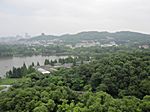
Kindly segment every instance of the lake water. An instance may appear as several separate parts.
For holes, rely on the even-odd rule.
[[[30,57],[0,57],[0,77],[4,77],[4,75],[5,75],[7,71],[11,70],[13,67],[13,66],[16,67],[20,67],[24,64],[23,63],[27,64],[25,65],[28,66],[32,64],[33,61],[36,66],[37,62],[41,63],[40,64],[40,65],[44,65],[44,63],[45,59],[54,60],[56,59],[57,60],[60,58],[66,58],[69,56],[32,56]]]

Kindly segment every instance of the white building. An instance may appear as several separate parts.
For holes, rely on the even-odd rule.
[[[37,70],[43,74],[49,74],[50,72],[42,68],[38,68]]]

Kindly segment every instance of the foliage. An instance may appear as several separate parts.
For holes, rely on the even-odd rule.
[[[150,82],[150,52],[142,51],[136,51],[134,52],[123,52],[111,53],[103,55],[97,57],[88,64],[82,64],[79,66],[74,66],[69,69],[61,68],[57,71],[51,74],[52,75],[47,74],[43,75],[31,70],[32,67],[26,71],[25,78],[26,76],[27,80],[14,83],[12,87],[6,92],[0,93],[0,111],[5,112],[9,111],[12,112],[16,111],[25,112],[150,112],[150,87],[149,89]]]
[[[0,87],[0,91],[6,88],[7,87],[1,86]]]
[[[14,84],[18,82],[23,82],[29,79],[26,78],[24,77],[22,78],[8,78],[0,79],[0,85],[10,85]]]
[[[25,62],[22,67],[18,67],[18,68],[13,67],[13,70],[9,70],[6,74],[7,77],[10,78],[19,78],[23,77],[27,74],[29,74],[36,71],[35,70],[34,67],[33,69],[34,63],[31,64],[33,65],[31,65],[27,68],[25,64]]]

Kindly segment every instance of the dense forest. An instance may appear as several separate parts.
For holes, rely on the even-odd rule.
[[[25,65],[20,69],[23,71],[21,77],[26,78],[22,81],[14,83],[12,87],[6,92],[0,92],[0,111],[3,112],[9,111],[7,112],[149,112],[150,110],[150,51],[143,51],[135,50],[133,51],[120,51],[107,53],[103,53],[103,55],[94,55],[89,64],[82,64],[78,66],[74,66],[68,69],[66,68],[62,68],[50,74],[42,74],[32,69],[31,65],[28,69]]]

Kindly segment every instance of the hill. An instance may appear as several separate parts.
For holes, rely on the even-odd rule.
[[[40,35],[32,38],[27,41],[39,41],[43,40],[46,41],[56,39],[60,40],[64,43],[70,44],[71,43],[78,43],[84,41],[97,41],[104,44],[104,43],[108,43],[113,41],[117,43],[117,44],[136,43],[146,43],[144,42],[149,43],[150,41],[150,35],[136,32],[124,31],[117,32],[113,33],[107,32],[89,31],[87,32],[82,32],[75,34],[67,34],[59,36],[49,35]]]

